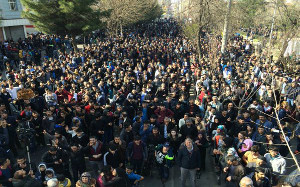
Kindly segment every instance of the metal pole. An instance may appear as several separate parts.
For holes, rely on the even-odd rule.
[[[29,146],[27,144],[26,147],[28,159],[30,170],[32,170],[31,163],[31,159],[29,150]]]

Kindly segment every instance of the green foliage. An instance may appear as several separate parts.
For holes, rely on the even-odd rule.
[[[279,0],[277,6],[278,14],[278,15],[275,22],[276,26],[280,31],[285,32],[291,30],[296,32],[297,28],[299,31],[300,19],[300,7],[298,6],[288,6],[282,2],[280,1]],[[299,35],[299,32],[298,33]]]
[[[241,18],[241,26],[244,27],[250,27],[255,26],[256,20],[259,14],[260,15],[265,9],[265,0],[241,0],[237,1],[236,5],[239,10]]]
[[[190,23],[192,24],[185,24],[183,28],[183,32],[186,36],[187,37],[191,39],[193,39],[194,38],[195,40],[198,33],[199,27],[199,25],[195,23]]]
[[[70,35],[73,37],[90,32],[97,29],[101,28],[104,24],[99,19],[108,15],[108,12],[101,12],[92,8],[92,6],[96,4],[96,0],[40,0],[36,1],[28,0],[20,0],[25,8],[22,14],[22,16],[32,21],[37,29],[43,32],[50,34],[66,35]]]

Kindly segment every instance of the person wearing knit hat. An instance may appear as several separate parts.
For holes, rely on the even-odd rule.
[[[81,176],[80,181],[79,179],[76,183],[76,187],[95,187],[96,185],[96,180],[93,178],[92,178],[90,173],[88,172],[84,172]]]

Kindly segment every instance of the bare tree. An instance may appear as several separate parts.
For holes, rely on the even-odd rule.
[[[109,31],[113,31],[117,34],[119,30],[122,33],[123,28],[140,22],[144,22],[155,19],[156,18],[161,16],[162,12],[161,7],[158,5],[157,0],[146,0],[148,1],[140,0],[99,0],[99,7],[101,7],[105,9],[110,11],[110,17],[106,20]]]

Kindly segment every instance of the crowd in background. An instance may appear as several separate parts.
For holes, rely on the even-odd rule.
[[[182,33],[177,23],[172,20],[162,20],[126,30],[120,36],[106,36],[100,32],[86,38],[84,48],[76,50],[68,37],[51,36],[41,34],[31,35],[24,40],[3,42],[0,47],[0,66],[2,70],[0,102],[1,123],[0,132],[0,184],[7,187],[14,186],[95,186],[136,186],[154,170],[158,170],[163,186],[168,181],[171,167],[180,167],[182,187],[190,177],[190,186],[196,187],[196,180],[205,171],[206,155],[212,156],[214,160],[219,182],[222,186],[239,186],[244,180],[253,186],[266,187],[278,184],[286,173],[286,157],[291,156],[286,144],[293,136],[299,142],[295,154],[300,152],[299,111],[300,107],[299,84],[299,74],[289,74],[263,54],[256,54],[252,43],[238,35],[232,35],[229,40],[226,54],[217,54],[217,59],[213,62],[209,60],[209,47],[206,36],[201,42],[204,53],[201,60],[197,59],[196,49]],[[25,149],[32,153],[46,145],[48,150],[40,158],[40,163],[29,162]],[[28,100],[18,98],[18,92],[25,89],[31,89],[34,95]]]

